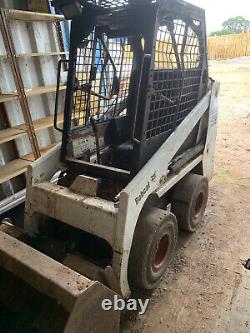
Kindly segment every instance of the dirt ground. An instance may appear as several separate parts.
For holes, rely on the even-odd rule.
[[[151,333],[182,332],[250,332],[250,272],[243,267],[242,261],[250,257],[250,224],[249,220],[250,212],[250,58],[238,59],[210,63],[210,76],[221,82],[220,105],[218,128],[217,147],[215,159],[215,175],[210,184],[210,190],[209,201],[204,220],[197,232],[192,235],[180,234],[177,255],[170,272],[165,277],[159,287],[152,293],[146,314],[141,315],[128,313],[123,321],[122,333],[135,332]]]

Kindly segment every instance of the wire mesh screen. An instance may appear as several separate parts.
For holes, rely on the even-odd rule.
[[[104,35],[98,37],[93,32],[86,41],[85,39],[77,50],[76,75],[75,91],[73,100],[72,121],[71,128],[88,125],[91,117],[97,119],[111,117],[126,113],[126,108],[133,58],[133,54],[128,43],[126,38],[109,39]]]
[[[157,2],[157,0],[139,0],[141,1],[135,0],[87,0],[88,4],[89,3],[95,4],[107,9],[112,9],[117,8],[131,4],[135,4],[140,3],[140,4],[144,2],[145,4],[150,2],[153,3]]]
[[[121,7],[127,5],[129,1],[127,0],[87,0],[88,3],[92,3],[100,6],[104,8],[114,8]]]
[[[153,90],[151,98],[150,109],[146,132],[147,139],[163,133],[169,136],[173,131],[189,113],[196,104],[198,99],[200,80],[202,73],[201,67],[203,56],[198,37],[193,28],[188,24],[181,20],[167,21],[163,26],[160,26],[157,35],[155,47],[155,59],[153,81]],[[193,20],[192,25],[198,27],[200,22]]]

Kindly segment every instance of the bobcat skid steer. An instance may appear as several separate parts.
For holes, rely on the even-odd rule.
[[[12,330],[14,316],[19,324],[30,329],[26,332],[63,332],[70,333],[93,332],[119,332],[120,313],[115,311],[104,311],[101,306],[103,299],[113,299],[114,294],[127,299],[134,288],[151,289],[156,287],[169,266],[174,255],[178,236],[178,228],[193,233],[202,221],[208,198],[208,181],[212,178],[217,121],[217,98],[220,85],[208,77],[208,72],[205,15],[203,10],[180,0],[145,1],[121,0],[86,1],[82,0],[55,0],[54,5],[62,10],[66,18],[72,21],[71,30],[69,60],[59,61],[58,88],[60,81],[60,71],[68,69],[63,128],[59,128],[57,123],[59,94],[56,95],[55,128],[62,132],[62,142],[30,166],[27,175],[27,193],[24,228],[19,229],[6,220],[0,225],[0,312],[10,319],[4,329],[5,333]]]

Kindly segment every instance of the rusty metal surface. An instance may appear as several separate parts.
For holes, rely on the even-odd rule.
[[[118,279],[117,279],[111,266],[109,265],[105,267],[105,269],[95,264],[84,258],[75,255],[69,254],[68,254],[65,259],[64,258],[63,264],[72,269],[87,277],[92,280],[98,281],[100,282],[112,290],[120,295],[121,295],[121,292]]]
[[[1,231],[0,232],[0,266],[10,272],[17,276],[42,293],[48,296],[56,299],[69,311],[71,311],[77,299],[81,293],[94,283],[93,282],[49,257],[37,251],[29,246]]]
[[[19,278],[38,292],[49,297],[49,299],[54,300],[66,310],[64,314],[65,318],[59,318],[66,323],[62,332],[66,333],[97,332],[97,333],[106,332],[118,333],[120,324],[120,311],[104,311],[101,306],[103,299],[107,298],[112,299],[116,293],[109,289],[99,282],[91,280],[62,264],[54,260],[4,232],[0,230],[0,270],[4,270],[12,274],[11,276]],[[17,289],[14,297],[21,297],[20,302],[16,300],[18,304],[23,303],[22,296],[22,290],[18,291],[18,285]],[[10,221],[5,221],[1,226],[11,227],[16,228],[10,225]],[[73,258],[77,268],[80,263]],[[31,298],[27,295],[27,300],[31,302]],[[6,286],[6,281],[1,279],[1,283],[5,281],[4,286]],[[72,258],[67,261],[72,263]],[[54,311],[50,307],[48,311]],[[19,288],[23,288],[22,283]],[[18,236],[19,230],[16,233]],[[9,290],[10,294],[12,290]]]
[[[1,231],[8,234],[9,235],[17,239],[24,239],[27,235],[27,233],[22,229],[13,225],[11,222],[11,220],[7,218],[6,218],[2,221],[0,221],[0,231]]]
[[[97,281],[96,284],[91,286],[82,296],[84,297],[79,297],[71,314],[64,330],[64,333],[107,333],[118,333],[120,325],[120,311],[116,311],[112,310],[108,311],[104,311],[101,306],[102,300],[105,299],[112,299],[115,294],[107,288]]]
[[[31,192],[29,194],[29,204],[27,208],[29,211],[29,216],[36,212],[56,219],[70,225],[98,236],[108,241],[112,245],[114,241],[115,228],[117,213],[117,208],[115,208],[114,203],[103,199],[81,195],[73,192],[67,188],[47,182],[43,182],[31,188]]]
[[[87,277],[92,280],[97,281],[104,283],[105,283],[104,278],[104,269],[99,266],[98,266],[86,259],[72,254],[67,254],[66,258],[64,259],[63,264],[77,272]]]
[[[72,191],[80,194],[89,196],[96,197],[97,195],[98,188],[98,184],[99,182],[97,178],[90,177],[88,176],[81,175],[77,176],[70,188]]]

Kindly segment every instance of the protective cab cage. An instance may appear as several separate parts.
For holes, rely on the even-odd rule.
[[[189,113],[206,92],[208,77],[208,67],[205,54],[206,46],[205,13],[202,9],[179,0],[149,1],[105,0],[107,1],[54,1],[54,5],[62,8],[66,17],[72,19],[70,48],[68,64],[68,76],[65,103],[61,159],[78,173],[82,172],[95,177],[103,177],[127,183],[138,172]],[[192,138],[197,137],[198,126],[196,126],[185,144],[185,150],[198,144]],[[55,125],[58,130],[56,122],[57,110],[56,106]],[[60,71],[59,69],[58,88],[60,80]]]

